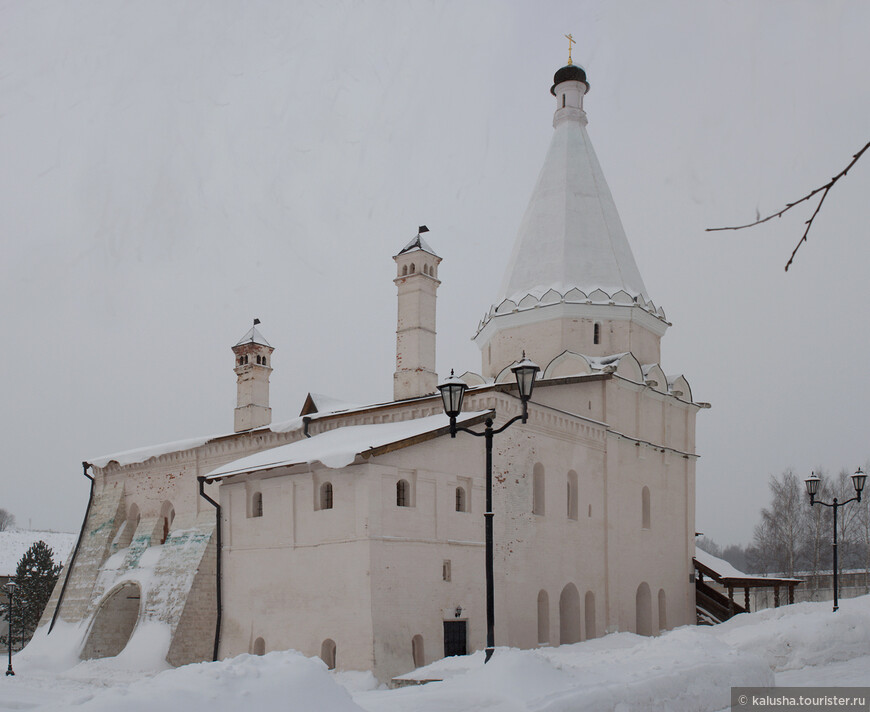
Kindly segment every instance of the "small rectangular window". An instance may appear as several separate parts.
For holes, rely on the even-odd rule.
[[[451,560],[444,560],[442,566],[442,580],[447,582],[451,581]]]

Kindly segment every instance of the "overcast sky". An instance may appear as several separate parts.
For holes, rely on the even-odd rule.
[[[703,228],[754,219],[828,180],[869,140],[870,2],[756,2],[282,2],[34,0],[0,3],[0,205],[3,407],[0,505],[34,528],[79,529],[88,496],[79,462],[107,453],[232,429],[235,388],[231,347],[257,317],[273,347],[272,404],[275,421],[296,417],[309,390],[362,403],[391,399],[395,346],[394,254],[426,223],[431,245],[443,258],[438,305],[438,371],[480,371],[480,355],[469,339],[495,294],[552,132],[551,75],[567,60],[566,32],[578,39],[573,56],[589,73],[588,128],[651,297],[674,323],[662,342],[663,369],[687,376],[696,399],[714,406],[698,414],[697,528],[722,543],[749,541],[772,473],[853,468],[870,458],[867,293],[870,158],[865,158],[831,194],[792,270],[782,271],[809,210],[749,232],[707,234]]]

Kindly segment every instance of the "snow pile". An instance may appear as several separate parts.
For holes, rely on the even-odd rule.
[[[76,695],[77,699],[66,700],[62,709],[86,712],[138,712],[207,710],[211,712],[238,712],[242,710],[282,710],[286,709],[337,712],[361,712],[348,693],[334,681],[322,661],[305,657],[294,651],[270,653],[261,657],[246,655],[215,663],[201,663],[169,670],[124,686],[118,686],[93,695]],[[56,711],[58,702],[54,702],[39,709]],[[105,661],[94,661],[94,668]]]
[[[52,550],[54,563],[64,563],[72,550],[77,538],[77,534],[64,532],[20,530],[16,529],[0,532],[0,576],[11,576],[15,574],[18,562],[31,545],[42,539]]]
[[[848,660],[862,656],[870,656],[870,595],[840,601],[840,610],[834,615],[831,602],[805,602],[761,611],[748,615],[739,615],[729,621],[711,629],[720,640],[738,650],[753,651],[764,657],[771,669],[778,671],[790,670]]]
[[[448,709],[477,709],[482,708],[560,711],[647,710],[665,705],[668,710],[719,710],[729,705],[731,685],[769,686],[773,684],[773,674],[763,659],[749,651],[737,650],[698,628],[684,627],[658,637],[648,638],[628,633],[615,634],[578,644],[532,650],[498,649],[490,663],[483,665],[483,654],[439,662],[416,671],[411,677],[421,679],[444,677],[446,681],[390,693],[396,701],[381,692],[355,698],[368,710],[413,710],[423,712]],[[458,669],[463,661],[466,665],[465,672]]]

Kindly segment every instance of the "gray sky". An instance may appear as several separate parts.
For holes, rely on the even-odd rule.
[[[552,130],[551,74],[566,61],[567,31],[578,39],[574,57],[589,72],[588,127],[651,297],[674,323],[662,343],[664,372],[686,374],[696,399],[714,404],[698,416],[697,527],[722,543],[748,541],[772,473],[855,467],[868,459],[867,288],[870,158],[864,159],[831,194],[792,270],[782,271],[809,211],[745,232],[708,235],[703,228],[752,219],[806,193],[839,171],[867,140],[870,4],[863,2],[503,2],[112,2],[46,0],[0,5],[0,224],[4,395],[0,502],[26,526],[77,530],[88,498],[79,462],[102,454],[231,429],[236,387],[230,348],[257,316],[275,351],[271,395],[275,421],[295,417],[308,390],[365,403],[391,398],[395,342],[394,255],[424,222],[442,262],[438,312],[438,372],[480,370],[480,356],[469,338],[495,295]]]

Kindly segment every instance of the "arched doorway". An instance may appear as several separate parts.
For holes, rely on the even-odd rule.
[[[581,610],[579,593],[574,583],[569,583],[563,589],[560,598],[559,606],[560,618],[560,644],[575,643],[581,641]]]
[[[126,583],[113,591],[105,598],[95,614],[87,639],[81,653],[81,659],[91,659],[116,656],[124,649],[133,633],[139,616],[141,596],[141,589],[137,583]]]
[[[640,635],[652,635],[653,631],[652,624],[651,594],[649,586],[646,582],[642,582],[637,589],[636,598],[636,632]]]

